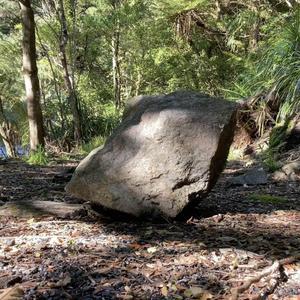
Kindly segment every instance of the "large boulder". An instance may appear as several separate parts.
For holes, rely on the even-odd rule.
[[[208,193],[214,185],[225,164],[234,133],[236,104],[222,99],[216,98],[194,92],[176,92],[168,95],[152,96],[140,96],[132,100],[130,105],[125,111],[123,121],[106,143],[104,147],[93,150],[79,165],[66,189],[70,193],[83,199],[98,203],[106,207],[137,216],[148,214],[161,214],[171,217],[177,216],[188,204],[196,202]]]

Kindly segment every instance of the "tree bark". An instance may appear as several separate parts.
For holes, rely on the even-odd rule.
[[[44,146],[44,136],[43,119],[40,101],[40,90],[37,65],[36,60],[36,50],[35,27],[34,14],[32,9],[30,0],[19,0],[21,12],[23,31],[23,39],[22,43],[23,55],[23,71],[25,86],[27,105],[27,111],[29,123],[30,149],[36,151],[39,145]]]
[[[59,20],[61,25],[60,48],[59,47],[60,52],[60,56],[61,62],[64,72],[64,78],[65,84],[68,94],[68,98],[73,118],[74,134],[74,138],[77,143],[80,143],[82,140],[82,130],[81,117],[78,102],[77,95],[74,86],[74,80],[71,80],[71,76],[69,70],[67,56],[66,52],[66,48],[68,41],[68,31],[66,18],[64,8],[63,0],[59,0]]]
[[[112,49],[112,63],[113,81],[114,99],[116,108],[120,108],[121,104],[121,76],[120,57],[119,59],[120,53],[120,22],[118,16],[116,16],[115,22],[115,26],[114,31],[112,37],[112,41],[111,45]],[[121,4],[119,0],[112,0],[111,3],[113,10],[115,11],[119,8],[120,4]]]
[[[10,157],[16,157],[16,154],[14,144],[13,133],[11,127],[11,125],[7,120],[4,113],[3,105],[1,97],[0,98],[0,136],[2,140],[5,147],[7,156]]]
[[[113,78],[114,98],[114,99],[116,107],[120,109],[121,103],[121,91],[120,72],[119,52],[119,32],[117,31],[113,34],[112,43],[112,58]]]

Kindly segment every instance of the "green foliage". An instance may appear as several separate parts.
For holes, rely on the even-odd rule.
[[[227,160],[229,161],[233,161],[241,159],[243,155],[242,150],[238,149],[235,149],[231,148],[229,152]]]
[[[81,115],[84,143],[88,144],[99,136],[106,138],[121,121],[122,109],[115,109],[112,60],[113,54],[112,40],[118,35],[119,41],[118,47],[119,77],[122,105],[130,98],[140,94],[155,94],[171,92],[178,89],[197,90],[213,95],[224,96],[233,100],[252,96],[261,91],[268,91],[275,88],[280,100],[280,118],[284,118],[288,112],[297,111],[299,102],[298,85],[300,60],[299,59],[299,11],[289,9],[284,3],[276,7],[269,1],[254,2],[250,0],[241,1],[175,0],[124,0],[120,1],[102,0],[76,1],[64,0],[65,12],[68,31],[68,41],[66,52],[70,76],[74,85]],[[60,149],[69,150],[75,145],[73,138],[73,118],[64,79],[60,49],[61,24],[57,12],[57,1],[32,1],[35,10],[38,64],[42,95],[42,106],[48,142]],[[28,124],[25,112],[14,108],[24,106],[24,87],[21,69],[21,32],[20,19],[16,13],[18,8],[17,2],[0,0],[3,12],[0,16],[0,95],[3,100],[5,113],[12,118],[21,143],[28,144]],[[261,108],[260,120],[267,111]],[[278,26],[284,30],[278,31]]]
[[[288,200],[284,197],[279,196],[275,196],[268,194],[257,194],[255,193],[251,195],[250,194],[249,199],[252,200],[262,202],[264,203],[277,204],[283,203],[287,201]]]
[[[28,158],[26,160],[29,164],[36,165],[48,165],[49,161],[48,155],[43,147],[39,146],[37,150],[35,151],[30,153]]]
[[[96,148],[101,146],[104,145],[106,138],[101,136],[100,136],[92,138],[89,142],[81,145],[79,149],[79,153],[85,155],[89,154],[90,152]]]
[[[278,152],[272,149],[267,149],[262,155],[262,162],[269,172],[274,172],[280,169],[281,165],[278,162]]]
[[[287,137],[288,122],[285,122],[282,126],[278,125],[273,128],[270,134],[269,143],[269,148],[275,150],[273,151],[279,152],[284,145]]]
[[[294,114],[299,111],[300,105],[299,83],[300,73],[300,8],[286,14],[280,14],[264,25],[264,29],[268,35],[266,40],[262,43],[260,48],[255,54],[251,54],[246,58],[245,71],[240,75],[237,83],[235,83],[231,91],[226,93],[235,98],[252,96],[264,91],[271,96],[275,95],[275,99],[266,98],[266,102],[273,101],[273,106],[279,105],[279,109],[277,121],[282,122]],[[283,29],[279,31],[275,30],[278,27]]]
[[[271,87],[277,89],[281,102],[281,106],[279,114],[279,119],[283,120],[299,110],[300,106],[299,84],[300,72],[300,11],[298,8],[292,16],[285,19],[283,25],[283,29],[280,34],[270,39],[265,52],[260,61],[261,63],[261,70],[260,74],[264,79],[264,85],[266,88]]]

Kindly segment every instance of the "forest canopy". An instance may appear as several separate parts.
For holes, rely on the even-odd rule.
[[[0,134],[3,141],[14,146],[29,144],[28,114],[26,110],[26,98],[22,68],[22,38],[24,52],[24,16],[21,9],[24,4],[30,5],[34,16],[36,59],[38,73],[40,101],[46,145],[52,151],[69,151],[81,144],[102,142],[119,122],[125,103],[132,97],[141,94],[157,94],[171,92],[175,90],[194,90],[234,100],[254,98],[259,100],[260,133],[270,121],[273,125],[289,118],[299,111],[300,47],[300,14],[297,0],[246,0],[242,1],[218,0],[214,1],[198,0],[66,0],[14,1],[0,0]]]

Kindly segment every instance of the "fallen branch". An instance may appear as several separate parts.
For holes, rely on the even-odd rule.
[[[280,267],[293,262],[300,259],[300,255],[296,255],[291,257],[279,260],[277,260],[270,266],[263,269],[261,273],[258,274],[254,277],[250,278],[242,285],[240,287],[234,288],[232,290],[231,300],[238,300],[239,295],[249,289],[251,285],[258,282],[263,278],[278,271],[279,271]]]

